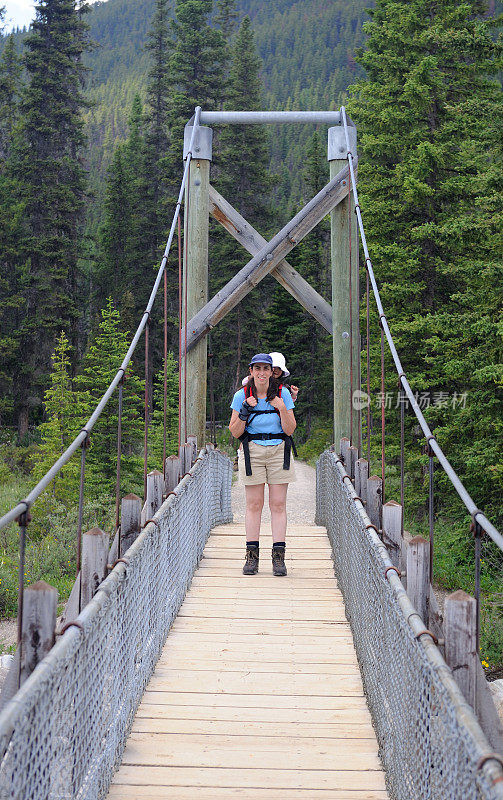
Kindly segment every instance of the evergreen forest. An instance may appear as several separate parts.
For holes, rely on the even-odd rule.
[[[57,459],[80,430],[120,364],[147,303],[164,248],[182,174],[182,133],[197,104],[208,110],[335,110],[343,103],[357,126],[360,204],[384,307],[401,359],[429,425],[472,496],[496,526],[503,524],[503,394],[502,241],[503,135],[501,3],[461,0],[330,0],[110,0],[89,5],[82,0],[39,0],[31,28],[0,36],[0,514],[9,508]],[[233,449],[226,427],[230,401],[255,351],[283,351],[299,393],[297,438],[301,458],[312,461],[332,440],[332,340],[272,277],[267,277],[211,333],[208,401],[222,447]],[[327,126],[224,126],[215,129],[211,184],[267,239],[328,182]],[[163,454],[163,308],[160,294],[149,321],[150,350],[140,343],[124,381],[121,491],[143,493],[143,399],[146,393],[151,426],[148,468],[158,468]],[[63,597],[74,579],[78,463],[71,460],[34,508],[27,559],[27,581],[52,576]],[[370,423],[364,415],[364,442],[370,427],[372,472],[381,471],[380,404],[386,404],[388,496],[399,497],[399,404],[392,359],[385,353],[385,398],[380,383],[380,331],[371,292],[371,327],[366,326],[364,268],[360,278],[362,379],[370,356]],[[435,472],[437,549],[435,579],[440,586],[473,592],[473,545],[469,518],[441,468]],[[117,408],[111,404],[100,420],[89,449],[84,524],[112,530],[116,467]],[[502,553],[484,541],[482,648],[488,670],[503,665]],[[428,455],[414,415],[406,414],[406,528],[412,533],[428,534]],[[178,252],[173,246],[166,271],[168,450],[178,447]],[[330,224],[328,217],[291,251],[288,261],[328,301],[331,293]],[[248,261],[248,256],[215,221],[210,221],[210,297]],[[0,617],[16,610],[16,527],[0,532]]]

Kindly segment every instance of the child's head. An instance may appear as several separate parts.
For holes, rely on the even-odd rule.
[[[290,375],[290,373],[286,366],[285,359],[282,353],[278,352],[273,352],[269,354],[272,358],[273,370],[273,376],[276,378],[286,377]]]

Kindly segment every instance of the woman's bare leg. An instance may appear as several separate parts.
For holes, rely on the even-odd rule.
[[[269,485],[269,505],[271,513],[271,525],[272,529],[273,543],[278,542],[285,542],[287,521],[286,506],[286,501],[288,486],[287,482],[284,484],[275,484]]]
[[[246,507],[245,514],[245,529],[247,541],[258,541],[260,533],[261,517],[264,501],[264,490],[265,484],[259,484],[257,485],[245,486]]]

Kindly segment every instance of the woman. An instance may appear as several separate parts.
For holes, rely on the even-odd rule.
[[[293,411],[294,405],[289,390],[282,386],[281,396],[278,395],[278,385],[273,378],[273,360],[269,354],[260,353],[253,356],[249,365],[251,379],[248,385],[235,393],[231,406],[232,414],[229,429],[233,436],[242,440],[244,458],[240,459],[241,476],[245,486],[246,502],[245,524],[246,536],[246,561],[242,571],[246,575],[257,574],[259,562],[259,538],[265,483],[269,484],[269,502],[273,540],[272,559],[274,575],[283,576],[287,574],[285,563],[286,517],[286,500],[288,483],[295,480],[291,437],[297,425]]]

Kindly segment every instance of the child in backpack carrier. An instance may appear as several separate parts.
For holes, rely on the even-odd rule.
[[[297,386],[285,384],[283,379],[289,376],[290,373],[286,366],[285,358],[283,354],[279,352],[271,352],[269,355],[271,356],[273,364],[273,378],[281,382],[290,392],[293,401],[296,402],[298,397],[299,390]],[[242,381],[242,386],[247,386],[251,379],[251,375],[247,375]]]

